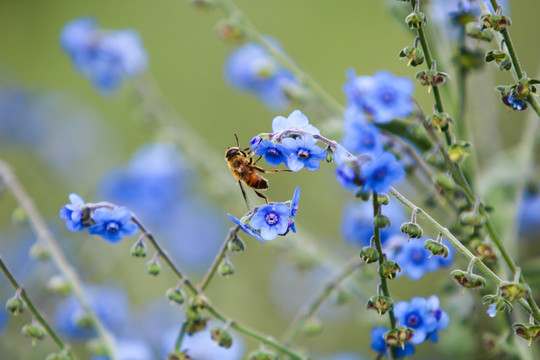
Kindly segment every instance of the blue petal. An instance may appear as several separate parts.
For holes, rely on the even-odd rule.
[[[138,231],[138,227],[135,223],[131,222],[127,222],[121,226],[120,230],[124,236],[131,236],[135,235]]]
[[[93,212],[92,216],[92,220],[97,224],[103,224],[112,220],[112,213],[109,209],[103,208],[98,208]]]

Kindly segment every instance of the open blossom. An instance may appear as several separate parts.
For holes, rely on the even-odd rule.
[[[279,235],[283,235],[287,232],[289,227],[288,218],[290,211],[289,207],[287,205],[280,203],[270,205],[266,205],[259,207],[256,213],[255,213],[250,221],[250,226],[255,230],[259,230],[262,238],[267,241],[273,239]]]
[[[70,203],[63,206],[60,211],[60,218],[66,220],[66,227],[71,231],[82,231],[86,226],[82,223],[83,219],[83,211],[81,208],[86,202],[77,194],[73,193],[69,195]]]
[[[135,235],[139,229],[136,224],[130,221],[132,217],[132,213],[126,208],[121,207],[111,210],[104,208],[99,208],[94,211],[92,215],[92,220],[96,223],[87,229],[89,233],[95,235],[99,235],[109,242],[116,243],[120,241],[123,237]]]
[[[282,143],[290,154],[287,160],[287,166],[294,172],[298,171],[305,167],[309,170],[314,171],[319,169],[321,160],[325,159],[327,155],[325,150],[316,145],[317,141],[312,135],[304,135],[303,137],[291,138],[287,138],[283,139]]]
[[[284,145],[275,143],[269,140],[262,140],[258,137],[259,141],[253,141],[252,147],[252,151],[257,155],[264,156],[266,162],[273,166],[277,166],[281,164],[287,162],[287,156],[289,153],[289,151]]]
[[[309,118],[299,110],[294,110],[287,118],[280,116],[275,117],[272,122],[272,130],[274,133],[287,130],[301,130],[309,132],[313,134],[320,134],[320,131],[316,127],[309,123]]]
[[[381,154],[381,155],[366,162],[362,165],[360,173],[363,180],[363,191],[366,192],[373,191],[379,193],[387,193],[394,184],[402,180],[405,176],[405,171],[402,164],[397,161],[394,154],[386,151]]]

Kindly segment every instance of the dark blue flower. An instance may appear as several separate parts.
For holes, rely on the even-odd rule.
[[[96,223],[87,229],[89,233],[95,235],[99,235],[109,242],[116,243],[126,236],[132,236],[136,234],[138,230],[138,228],[136,224],[130,221],[132,217],[132,212],[123,207],[122,207],[111,210],[104,208],[99,208],[94,211],[92,215],[92,220]]]
[[[344,163],[336,167],[335,174],[338,181],[345,189],[355,191],[359,189],[363,185],[363,181],[360,177],[358,171],[352,166],[348,164]]]
[[[274,239],[279,235],[283,235],[288,231],[289,227],[288,217],[290,213],[290,210],[288,206],[282,203],[274,203],[276,204],[265,205],[258,208],[256,213],[252,217],[250,221],[250,225],[252,229],[260,231],[261,238],[267,241]]]
[[[387,193],[394,184],[402,180],[405,176],[405,171],[403,167],[396,159],[395,155],[390,152],[383,152],[380,156],[373,158],[362,165],[360,173],[363,180],[363,191],[368,192],[373,191],[379,193]]]
[[[388,353],[388,350],[386,346],[386,343],[383,337],[385,333],[389,331],[386,327],[374,327],[371,332],[371,348],[378,353],[383,355]],[[399,347],[396,347],[396,354],[397,358],[401,358],[411,356],[415,353],[415,349],[413,345],[409,344],[405,344],[403,348]]]
[[[287,138],[283,139],[282,143],[290,154],[287,160],[287,164],[288,168],[295,172],[305,167],[309,170],[314,171],[319,169],[320,164],[320,160],[325,159],[327,155],[325,150],[318,146],[316,146],[317,141],[312,135],[306,135],[302,137],[292,138]]]
[[[414,281],[419,280],[426,273],[436,272],[441,266],[448,266],[453,260],[454,252],[450,250],[453,247],[449,247],[449,255],[444,259],[444,263],[442,262],[443,258],[442,256],[431,256],[431,252],[424,248],[424,242],[421,238],[409,241],[402,241],[397,250],[396,254],[390,257],[401,266],[402,272],[397,276],[405,275],[410,279]]]
[[[309,119],[299,110],[294,110],[287,118],[280,116],[275,117],[272,122],[272,130],[274,133],[283,131],[288,130],[301,130],[309,132],[313,134],[320,134],[319,129],[309,123]]]
[[[439,321],[432,310],[432,304],[426,299],[422,297],[413,297],[410,302],[402,301],[395,304],[394,309],[394,313],[398,321],[400,326],[406,326],[415,330],[411,340],[411,344],[417,345],[425,341],[429,335],[437,330],[439,326]]]
[[[68,230],[73,231],[79,231],[83,230],[86,226],[82,223],[83,217],[83,211],[81,207],[86,203],[78,194],[72,193],[69,197],[71,204],[67,204],[62,207],[60,211],[60,217],[66,221],[66,226]]]
[[[235,217],[230,214],[227,214],[230,220],[237,225],[245,232],[249,235],[257,239],[263,243],[264,245],[264,241],[259,233],[254,231],[250,226],[249,223],[244,223]]]
[[[522,111],[526,109],[527,109],[527,103],[522,99],[516,98],[516,97],[513,91],[509,91],[511,92],[501,94],[503,103],[514,110],[518,111]]]
[[[91,18],[86,17],[74,20],[65,25],[61,33],[60,39],[62,47],[71,58],[76,69],[90,80],[96,88],[104,94],[109,94],[116,90],[124,79],[130,78],[140,74],[146,70],[147,64],[147,57],[137,32],[133,30],[105,31],[99,28],[96,22]]]
[[[267,163],[273,166],[277,166],[282,163],[286,163],[287,159],[287,155],[289,152],[287,148],[280,144],[274,143],[269,140],[261,140],[253,144],[250,143],[252,150],[257,155],[265,156],[264,157]]]
[[[519,212],[519,236],[529,240],[536,240],[539,232],[540,232],[540,193],[525,192],[522,197]]]
[[[261,45],[257,43],[249,43],[238,48],[230,55],[226,62],[224,71],[226,79],[230,85],[242,91],[248,92],[258,97],[264,104],[270,108],[278,110],[287,108],[289,105],[289,98],[286,92],[298,86],[297,81],[292,73],[286,68],[280,65],[276,59],[268,53],[266,49]],[[274,47],[278,47],[276,43]]]

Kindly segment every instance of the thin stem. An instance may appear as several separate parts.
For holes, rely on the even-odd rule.
[[[175,349],[176,351],[180,351],[182,342],[186,332],[186,328],[187,322],[183,322],[177,339],[175,345]]]
[[[4,161],[0,160],[0,176],[19,204],[26,211],[30,223],[39,240],[44,242],[50,253],[51,257],[57,268],[64,276],[72,289],[73,293],[92,322],[111,360],[116,360],[116,352],[112,336],[88,304],[83,287],[82,282],[74,268],[70,265],[45,221],[33,201],[19,182],[10,168]]]
[[[374,226],[374,243],[377,250],[379,254],[379,266],[382,266],[385,260],[385,255],[382,249],[380,235],[380,229],[376,226]],[[386,277],[380,276],[380,287],[385,297],[391,297],[390,294]],[[373,213],[375,218],[379,214],[380,210],[380,205],[378,202],[378,197],[375,191],[372,195],[373,207]],[[396,329],[396,320],[395,315],[392,308],[388,311],[390,323],[390,330]],[[392,360],[393,359],[397,358],[397,353],[395,347],[390,347],[390,352]]]
[[[315,314],[336,288],[343,281],[364,263],[359,257],[356,257],[350,261],[337,273],[324,284],[317,293],[315,293],[311,300],[302,307],[294,318],[285,334],[284,339],[286,339],[286,343],[291,343],[302,329],[306,321]]]
[[[66,345],[51,327],[48,323],[36,308],[31,301],[27,295],[25,289],[20,286],[13,276],[0,256],[0,270],[2,271],[14,290],[18,291],[20,297],[30,311],[34,317],[44,329],[47,333],[60,349],[60,350],[64,350],[68,348]]]
[[[227,237],[209,269],[201,282],[198,286],[199,289],[204,292],[211,281],[217,270],[219,266],[222,262],[227,253],[228,249],[228,245],[232,237],[240,230],[240,226],[235,226],[230,228]]]

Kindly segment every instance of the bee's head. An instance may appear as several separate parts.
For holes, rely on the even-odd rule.
[[[238,147],[231,147],[227,149],[225,154],[225,158],[228,160],[233,157],[242,154],[246,154]]]

